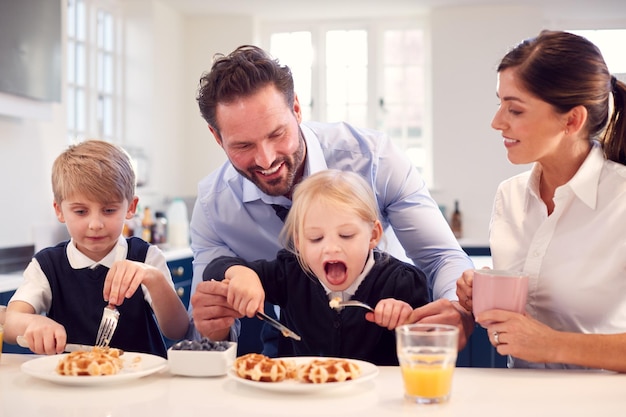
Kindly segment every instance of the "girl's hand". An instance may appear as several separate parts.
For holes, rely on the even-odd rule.
[[[403,301],[397,300],[392,298],[388,298],[379,301],[375,307],[374,313],[368,312],[365,316],[366,320],[373,322],[382,327],[386,327],[387,329],[392,330],[398,326],[407,322],[413,310],[409,304]]]
[[[265,294],[258,275],[251,269],[244,266],[237,265],[229,268],[225,274],[225,279],[228,280],[228,287],[227,302],[239,313],[248,317],[254,317],[257,311],[263,311]]]

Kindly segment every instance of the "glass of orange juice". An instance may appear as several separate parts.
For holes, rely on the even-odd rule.
[[[458,328],[450,325],[436,324],[409,324],[396,327],[397,352],[404,384],[406,398],[421,404],[441,403],[448,400],[450,396],[453,374],[457,358],[458,340]]]
[[[3,327],[5,319],[6,307],[7,306],[0,306],[0,360],[1,360],[3,345]]]

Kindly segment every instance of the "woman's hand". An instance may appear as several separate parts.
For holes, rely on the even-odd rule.
[[[527,315],[503,310],[490,310],[479,314],[476,318],[477,322],[487,329],[489,340],[500,355],[510,355],[531,362],[556,362],[555,355],[562,346],[560,346],[559,337],[560,332],[554,330],[542,323]]]
[[[463,272],[462,276],[457,280],[457,288],[456,292],[460,305],[468,311],[472,312],[473,305],[472,300],[472,292],[474,273],[471,269]]]

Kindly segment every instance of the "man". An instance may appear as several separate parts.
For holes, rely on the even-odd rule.
[[[294,89],[291,71],[256,46],[241,46],[227,56],[219,56],[208,73],[201,78],[197,99],[201,112],[218,144],[224,149],[229,161],[200,182],[190,227],[194,264],[191,305],[193,318],[197,331],[202,335],[216,340],[237,338],[236,313],[225,300],[227,284],[214,281],[201,282],[204,269],[209,262],[221,255],[238,256],[247,260],[272,259],[281,248],[278,237],[283,224],[279,216],[290,207],[293,189],[303,177],[327,168],[358,172],[370,183],[376,194],[386,233],[386,243],[384,249],[400,259],[411,260],[427,274],[434,302],[414,310],[410,320],[453,324],[461,328],[460,347],[464,346],[474,326],[472,316],[456,302],[456,281],[464,270],[473,268],[472,262],[461,249],[418,172],[402,152],[383,133],[355,127],[345,123],[302,123],[301,107]]]

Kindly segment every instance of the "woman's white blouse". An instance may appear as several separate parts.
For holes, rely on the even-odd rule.
[[[490,231],[490,243],[494,268],[522,270],[530,275],[527,311],[531,316],[557,330],[587,333],[626,333],[626,166],[605,159],[599,144],[595,143],[590,153],[574,177],[566,184],[557,189],[554,197],[555,209],[551,215],[547,216],[547,208],[539,196],[540,165],[536,163],[532,170],[509,179],[500,184],[495,198]]]

